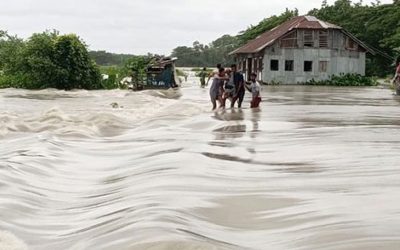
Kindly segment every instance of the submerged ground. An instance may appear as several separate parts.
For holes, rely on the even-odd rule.
[[[400,99],[393,96],[390,90],[375,88],[341,88],[290,86],[264,87],[261,111],[248,109],[211,112],[208,100],[208,90],[199,88],[195,78],[190,78],[179,93],[152,91],[134,93],[127,91],[84,91],[68,92],[52,90],[32,91],[6,89],[0,91],[0,229],[11,232],[26,242],[31,249],[334,249],[400,249],[400,171],[399,167],[400,157]]]

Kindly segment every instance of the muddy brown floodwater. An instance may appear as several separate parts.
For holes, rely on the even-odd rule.
[[[290,86],[263,87],[261,110],[241,109],[211,112],[208,100],[208,89],[200,89],[192,76],[179,93],[167,91],[147,91],[134,93],[126,91],[83,91],[67,92],[54,90],[32,91],[7,89],[0,92],[0,229],[13,234],[33,250],[64,249],[128,249],[270,249],[285,250],[400,249],[400,99],[392,95],[391,90],[376,88],[341,88]],[[245,107],[249,105],[248,94]]]

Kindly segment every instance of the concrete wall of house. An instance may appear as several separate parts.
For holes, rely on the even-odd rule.
[[[298,42],[297,48],[280,48],[280,42],[276,42],[273,46],[267,48],[264,52],[262,77],[262,81],[269,83],[279,83],[290,84],[303,83],[313,79],[316,80],[323,80],[328,79],[330,75],[335,75],[351,73],[365,75],[365,67],[366,53],[358,47],[351,49],[346,48],[346,37],[341,31],[335,30],[329,31],[328,48],[319,48],[318,43],[318,35],[315,36],[314,47],[303,47],[303,33],[300,31],[297,32]],[[293,71],[285,71],[285,60],[294,60],[294,66]],[[312,61],[312,71],[308,72],[304,71],[304,61]],[[271,60],[279,60],[279,67],[278,71],[271,70]],[[326,72],[320,72],[320,62],[326,62]],[[318,31],[313,31],[317,34]]]

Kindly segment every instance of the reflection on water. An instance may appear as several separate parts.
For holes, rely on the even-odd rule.
[[[291,86],[273,86],[264,88],[261,109],[255,111],[248,108],[211,112],[207,90],[198,88],[196,78],[189,78],[190,84],[186,84],[180,93],[149,91],[134,93],[126,91],[80,91],[68,92],[52,90],[38,91],[0,90],[0,181],[0,230],[12,232],[32,249],[259,249],[400,249],[400,204],[398,197],[400,190],[400,174],[398,167],[400,160],[399,99],[392,96],[389,90],[373,88],[338,88]],[[117,109],[112,107],[111,103],[118,103]],[[0,233],[0,241],[7,233]]]

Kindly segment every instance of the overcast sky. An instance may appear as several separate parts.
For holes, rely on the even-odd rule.
[[[49,29],[56,29],[63,33],[76,33],[89,45],[91,50],[106,50],[112,52],[117,52],[137,54],[144,54],[148,52],[163,54],[170,54],[173,48],[183,45],[190,46],[196,39],[202,43],[208,43],[224,34],[236,35],[239,31],[243,30],[251,24],[256,24],[265,17],[281,13],[287,8],[291,9],[298,8],[301,14],[305,14],[310,9],[320,7],[322,0],[294,0],[288,1],[272,0],[157,0],[6,0],[0,0],[0,29],[8,30],[10,34],[15,34],[24,38],[35,32],[39,32]],[[382,0],[381,3],[391,3],[393,0]]]

